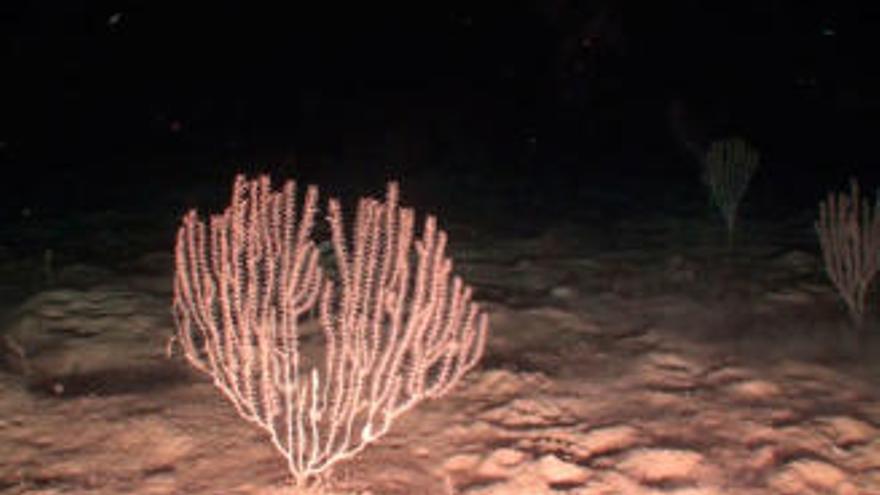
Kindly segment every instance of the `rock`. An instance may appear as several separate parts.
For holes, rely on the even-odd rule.
[[[798,274],[807,275],[814,273],[820,265],[821,260],[814,254],[799,250],[792,250],[778,256],[772,260],[773,264],[780,268],[785,269]]]
[[[703,461],[703,456],[696,452],[688,450],[655,448],[653,449],[643,449],[632,452],[625,457],[618,467],[634,478],[650,483],[679,482],[691,481]]]
[[[634,427],[627,425],[614,425],[595,429],[588,432],[581,437],[578,445],[588,451],[590,456],[600,455],[622,450],[631,447],[639,442],[639,430]]]
[[[550,291],[550,296],[555,299],[566,301],[570,301],[574,299],[578,294],[576,289],[570,286],[562,285],[553,287]]]
[[[535,462],[535,466],[539,475],[550,485],[577,485],[582,484],[588,480],[590,476],[590,471],[578,465],[566,462],[553,455],[545,455]]]
[[[483,457],[477,454],[459,454],[447,459],[443,464],[442,468],[444,472],[451,473],[463,473],[470,472],[476,469]]]
[[[665,276],[670,283],[677,284],[692,284],[697,281],[697,274],[700,272],[701,268],[697,262],[686,258],[680,254],[675,254],[666,259],[664,271]]]
[[[763,298],[770,303],[777,303],[804,306],[812,305],[816,302],[815,296],[807,292],[801,290],[791,289],[782,290],[768,293]]]
[[[548,388],[553,382],[540,373],[519,373],[502,369],[498,369],[470,374],[472,382],[467,388],[467,392],[475,396],[501,397],[517,395],[524,390],[540,390]]]
[[[832,439],[835,445],[842,448],[846,448],[856,445],[868,443],[877,438],[877,428],[861,420],[848,416],[836,416],[818,419],[820,430]]]
[[[540,427],[572,420],[570,414],[559,407],[558,403],[551,398],[539,397],[535,398],[519,398],[492,409],[483,414],[480,418],[498,425],[517,428],[534,427]]]
[[[463,490],[461,495],[557,495],[558,492],[546,486],[542,480],[532,477],[520,477],[486,486],[483,485]]]
[[[115,275],[111,270],[95,266],[83,264],[72,264],[62,267],[54,277],[54,283],[61,286],[71,288],[81,289],[81,290],[97,286],[111,280]]]
[[[763,401],[773,399],[779,396],[782,392],[781,388],[774,383],[764,380],[757,379],[753,380],[749,380],[733,384],[728,388],[728,392],[738,399],[749,401]]]
[[[489,454],[477,468],[477,475],[481,477],[492,479],[496,479],[509,477],[513,470],[524,462],[528,456],[523,452],[515,449],[507,448],[500,448]]]
[[[808,493],[815,493],[815,490],[819,490],[823,493],[856,494],[855,488],[849,483],[847,474],[835,466],[826,462],[813,459],[800,459],[788,463],[782,471],[773,476],[768,484],[778,493],[789,495]]]
[[[73,393],[72,380],[84,385],[84,381],[94,380],[102,382],[101,387],[118,389],[125,377],[133,378],[139,371],[148,368],[168,374],[168,362],[164,355],[164,345],[171,331],[168,303],[146,295],[121,289],[96,288],[88,290],[64,289],[45,291],[34,296],[23,304],[3,332],[3,359],[9,368],[25,376],[31,385],[43,386],[55,394]]]

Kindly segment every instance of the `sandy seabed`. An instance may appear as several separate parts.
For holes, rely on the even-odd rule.
[[[470,239],[452,246],[457,269],[476,289],[491,317],[491,334],[484,360],[449,397],[424,403],[398,420],[392,431],[350,462],[338,464],[316,492],[329,494],[526,495],[673,494],[677,495],[880,494],[880,363],[873,319],[859,333],[852,328],[815,252],[756,242],[729,250],[723,247],[586,249],[575,241],[582,235],[569,230],[527,239],[493,240]],[[290,494],[285,465],[261,432],[239,418],[206,377],[190,370],[179,357],[167,360],[163,343],[171,333],[169,257],[154,253],[119,271],[78,265],[60,269],[55,283],[8,310],[3,329],[5,370],[0,374],[0,493],[5,495],[116,494]]]

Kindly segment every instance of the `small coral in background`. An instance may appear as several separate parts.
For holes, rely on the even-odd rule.
[[[854,322],[859,326],[863,325],[866,308],[866,300],[869,287],[878,270],[878,257],[880,257],[880,217],[867,199],[861,199],[857,181],[852,179],[850,185],[850,194],[842,193],[830,193],[825,201],[821,202],[819,208],[820,217],[815,226],[819,239],[827,273],[845,303]]]
[[[713,142],[705,157],[704,163],[703,180],[710,191],[712,201],[719,210],[724,219],[727,231],[728,244],[732,244],[739,205],[760,162],[760,157],[758,151],[744,140],[739,138],[732,138]]]

